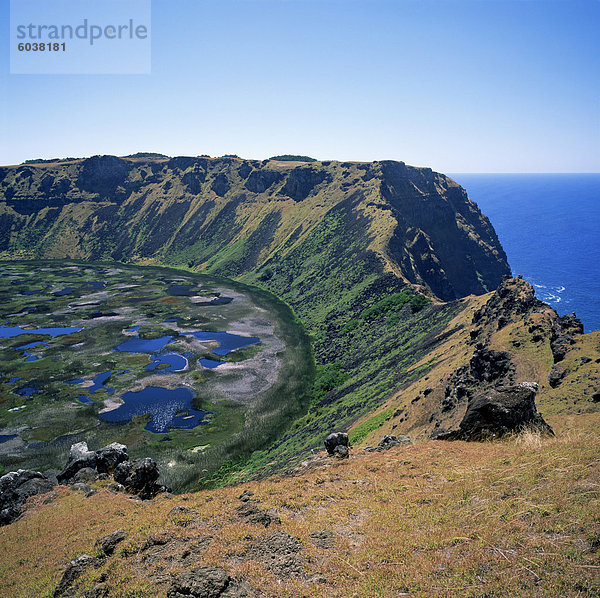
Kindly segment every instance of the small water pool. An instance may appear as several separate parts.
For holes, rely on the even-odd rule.
[[[186,334],[191,334],[199,340],[206,341],[215,341],[219,343],[219,347],[213,350],[212,352],[218,355],[225,355],[231,351],[255,344],[260,343],[260,338],[256,337],[247,337],[224,332],[212,332],[198,331],[191,333],[183,333]]]
[[[124,394],[122,398],[124,403],[115,410],[99,414],[100,418],[108,422],[121,422],[130,421],[134,415],[150,415],[150,420],[144,429],[156,433],[168,432],[169,428],[179,428],[190,429],[204,423],[204,419],[209,412],[192,408],[192,401],[195,395],[189,388],[182,387],[174,389],[168,389],[160,387],[149,386],[138,392],[131,391]]]
[[[151,339],[143,339],[138,336],[129,339],[118,345],[117,344],[116,350],[123,352],[159,353],[172,339],[172,336],[164,336]]]
[[[40,391],[38,388],[31,386],[24,386],[20,388],[13,391],[16,395],[28,397]]]
[[[60,290],[53,293],[52,294],[57,297],[63,296],[71,294],[74,290],[74,287],[65,287]]]
[[[15,346],[14,350],[23,350],[31,348],[37,346],[42,345],[47,346],[48,342],[46,341],[35,341],[30,343],[16,347]]]
[[[226,362],[212,360],[207,358],[202,358],[197,361],[203,366],[203,367],[213,369]]]
[[[190,284],[177,284],[171,286],[167,289],[167,293],[172,296],[191,296],[196,289],[197,289],[196,285]]]
[[[160,354],[152,357],[155,361],[145,366],[145,369],[152,370],[159,368],[161,372],[166,371],[176,372],[185,370],[189,364],[187,358],[182,355],[174,353],[168,353],[166,354]],[[167,367],[158,367],[162,365]]]
[[[0,326],[0,338],[11,338],[25,334],[48,335],[53,337],[70,334],[77,332],[83,329],[80,327],[59,327],[37,328],[23,328],[19,326]]]

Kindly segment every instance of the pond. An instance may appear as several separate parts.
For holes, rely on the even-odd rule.
[[[260,342],[260,337],[249,337],[223,332],[214,332],[198,331],[191,333],[182,333],[184,334],[192,334],[196,339],[204,341],[215,341],[219,343],[219,347],[211,351],[218,355],[225,355],[231,351],[255,344]]]
[[[156,433],[168,432],[170,428],[178,428],[189,429],[208,422],[204,421],[209,412],[192,408],[192,402],[195,396],[191,389],[184,387],[173,389],[149,386],[138,392],[130,391],[121,396],[124,403],[114,410],[98,414],[100,418],[108,422],[129,422],[134,415],[150,415],[150,420],[145,427],[146,430]]]
[[[161,351],[172,339],[172,336],[164,336],[151,339],[142,339],[138,335],[116,346],[116,350],[123,352],[131,352],[154,353]]]
[[[192,292],[197,289],[197,285],[183,284],[171,285],[167,290],[167,293],[172,296],[180,297],[183,296],[190,296],[194,293]]]
[[[203,366],[203,367],[213,369],[226,362],[211,360],[213,359],[203,358],[202,358],[197,361]]]
[[[78,327],[59,327],[37,328],[23,328],[19,326],[4,326],[0,326],[0,338],[10,338],[25,334],[48,335],[53,337],[70,334],[81,331],[84,328]]]
[[[173,372],[184,371],[188,366],[188,359],[182,355],[174,353],[163,354],[155,355],[152,357],[155,361],[145,366],[145,369],[150,370],[158,369],[162,372],[167,372],[171,371]]]
[[[52,294],[57,297],[61,297],[70,294],[74,291],[74,287],[64,287],[64,288],[60,290],[53,293]]]

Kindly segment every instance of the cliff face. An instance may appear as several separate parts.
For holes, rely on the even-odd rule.
[[[354,278],[389,272],[399,281],[417,284],[428,293],[447,301],[473,293],[481,294],[496,287],[503,275],[509,273],[506,257],[488,220],[454,181],[429,169],[413,168],[399,162],[354,163],[320,162],[308,164],[272,161],[261,162],[229,158],[122,159],[112,156],[99,156],[79,161],[0,168],[0,250],[6,255],[20,254],[24,257],[59,257],[149,260],[188,265],[222,275],[250,280],[271,279],[274,287],[295,285],[298,275],[311,277],[306,262],[314,262],[314,275],[339,278],[339,272],[332,272],[332,259],[340,268],[358,270]]]
[[[357,419],[373,411],[432,367],[429,356],[450,321],[466,306],[455,298],[496,288],[509,269],[504,253],[488,220],[455,182],[441,174],[395,162],[368,163],[251,161],[232,158],[123,159],[107,156],[78,161],[0,168],[0,257],[105,259],[184,266],[262,286],[290,304],[310,335],[317,365],[312,399],[307,415],[297,420],[263,456],[254,455],[249,475],[268,473],[307,454],[332,429],[348,429]],[[449,303],[429,302],[414,294],[417,290]]]

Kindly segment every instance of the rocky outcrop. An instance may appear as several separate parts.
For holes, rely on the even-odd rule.
[[[272,524],[280,524],[281,521],[278,515],[272,510],[265,510],[259,507],[259,501],[253,498],[254,494],[246,489],[238,499],[243,503],[236,508],[236,513],[239,520],[243,523],[255,525],[262,525],[266,528]]]
[[[167,488],[157,483],[159,475],[159,470],[158,466],[154,460],[150,458],[145,458],[132,461],[125,461],[121,463],[115,468],[113,476],[116,482],[122,485],[127,490],[137,495],[143,499],[151,499],[160,492],[168,491]]]
[[[125,540],[128,536],[128,532],[124,530],[119,529],[97,540],[95,545],[98,547],[104,556],[111,556],[114,552],[118,544]]]
[[[346,214],[334,229],[338,235],[355,240],[342,246],[345,261],[364,260],[367,256],[380,274],[392,270],[403,280],[422,285],[444,301],[496,288],[502,276],[509,273],[506,257],[490,224],[461,187],[442,174],[392,161],[364,163],[313,162],[309,165],[285,162],[180,157],[169,159],[158,157],[127,159],[110,156],[95,156],[88,159],[0,168],[0,229],[5,232],[0,241],[0,251],[25,244],[34,257],[59,257],[61,250],[74,257],[124,259],[134,255],[172,260],[185,248],[186,259],[199,264],[218,263],[215,273],[231,275],[245,248],[260,257],[257,263],[242,263],[244,272],[235,271],[235,276],[252,272],[258,277],[266,264],[279,274],[286,272],[285,257],[291,250],[304,251],[323,235],[318,230],[340,211]],[[378,254],[373,251],[372,235],[383,232]],[[267,234],[258,225],[266,218],[277,230]],[[67,221],[73,246],[61,243]],[[240,251],[230,257],[227,249],[235,240]],[[308,208],[311,218],[301,216]],[[317,249],[326,252],[327,242]]]
[[[525,382],[515,386],[498,387],[476,395],[469,401],[466,413],[457,430],[440,432],[436,435],[436,439],[476,441],[499,438],[508,434],[530,430],[552,435],[553,431],[537,411],[535,404],[535,398],[538,388],[536,383]]]
[[[349,444],[349,438],[347,433],[339,432],[335,432],[330,434],[325,438],[324,443],[326,450],[329,455],[335,455],[337,449],[339,454],[343,454],[347,456]]]
[[[242,582],[235,581],[225,570],[211,567],[200,567],[178,574],[171,584],[167,592],[167,598],[254,598],[256,595],[250,586]]]
[[[555,364],[563,360],[570,346],[574,344],[576,336],[583,334],[583,326],[580,320],[576,316],[574,313],[559,317],[553,322],[551,339],[550,344]]]
[[[9,472],[0,478],[0,525],[5,525],[10,523],[16,519],[21,515],[23,505],[29,497],[50,492],[54,487],[54,483],[41,473],[33,471],[20,469],[15,472]]]
[[[505,275],[496,290],[487,303],[474,313],[472,324],[481,327],[489,326],[495,330],[504,328],[510,322],[516,321],[536,310],[547,310],[546,304],[536,298],[534,288],[520,276],[513,278]],[[473,338],[477,337],[481,329],[474,329],[471,334]]]
[[[156,494],[170,490],[158,483],[159,471],[157,464],[150,458],[128,461],[127,446],[115,442],[96,451],[90,451],[85,441],[72,445],[67,463],[63,471],[57,475],[58,484],[70,484],[71,491],[81,491],[88,497],[96,494],[96,490],[87,483],[102,479],[109,479],[109,474],[113,473],[116,484],[112,484],[112,489],[132,492],[143,499],[153,498]],[[29,497],[51,491],[56,483],[40,472],[21,470],[10,472],[0,478],[0,525],[4,525],[12,522],[21,515],[23,505]],[[121,541],[115,536],[106,539],[108,543]]]
[[[74,592],[76,588],[78,579],[84,572],[93,567],[97,567],[102,563],[101,559],[91,556],[87,554],[83,554],[70,561],[65,570],[62,577],[53,594],[54,598],[70,597],[74,596]]]
[[[78,472],[83,469],[96,471],[99,474],[111,474],[120,463],[129,460],[126,446],[118,443],[113,443],[102,448],[96,451],[90,451],[86,442],[80,442],[71,446],[69,457],[66,465],[63,471],[57,475],[58,482],[63,484],[73,480]]]
[[[371,452],[378,452],[392,448],[398,446],[411,444],[411,440],[409,436],[403,435],[384,435],[376,447],[366,447],[364,451]]]

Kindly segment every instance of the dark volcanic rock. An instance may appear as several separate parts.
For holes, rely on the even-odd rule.
[[[245,489],[242,493],[238,498],[240,501],[245,502],[249,501],[254,495],[254,493],[250,490]]]
[[[477,395],[470,401],[465,415],[457,430],[436,435],[436,439],[459,440],[482,440],[501,437],[509,433],[530,429],[549,434],[554,434],[551,428],[537,411],[535,404],[535,398],[537,390],[537,384],[524,382],[516,386],[503,387],[492,389]]]
[[[103,447],[96,451],[96,469],[99,474],[106,473],[112,474],[118,465],[121,463],[129,460],[126,446],[115,442]]]
[[[211,188],[216,194],[222,197],[228,192],[231,187],[226,175],[223,173],[219,173],[215,178],[212,183]]]
[[[497,324],[501,320],[502,327],[523,315],[537,309],[543,309],[547,307],[544,303],[536,298],[534,288],[520,276],[513,278],[509,276],[504,276],[495,292],[487,303],[473,315],[473,324]]]
[[[576,336],[583,334],[583,326],[580,320],[572,313],[557,318],[553,323],[552,330],[551,340],[550,344],[555,364],[563,360],[570,346],[574,344]]]
[[[199,567],[187,572],[182,573],[176,576],[167,592],[167,598],[253,598],[255,594],[251,587],[244,583],[236,582],[225,570],[209,567]]]
[[[277,171],[265,169],[259,169],[252,172],[245,183],[245,187],[250,191],[257,193],[263,193],[275,183],[280,182],[283,178],[283,174]]]
[[[118,544],[127,538],[128,532],[124,530],[120,529],[115,531],[110,534],[98,539],[95,544],[96,546],[100,548],[104,555],[109,556],[113,554]]]
[[[67,483],[75,478],[76,474],[83,469],[89,469],[96,470],[99,474],[104,473],[112,473],[118,464],[128,460],[127,446],[117,443],[113,443],[102,448],[97,451],[90,451],[86,442],[80,442],[71,446],[69,457],[64,470],[56,476],[60,484]]]
[[[9,472],[0,478],[0,525],[5,525],[10,523],[20,516],[22,510],[22,506],[29,497],[51,491],[54,487],[54,483],[41,473],[33,471],[20,469],[16,472]]]
[[[471,376],[477,380],[487,382],[496,381],[507,377],[514,368],[511,361],[512,355],[506,352],[499,352],[478,346],[469,363]]]
[[[563,379],[567,372],[565,369],[561,370],[555,364],[549,373],[548,378],[549,383],[552,388],[556,388],[562,383]]]
[[[324,442],[328,454],[333,455],[336,447],[340,446],[349,447],[349,439],[347,433],[338,432],[329,434],[325,439]]]
[[[339,459],[348,459],[349,457],[349,451],[348,446],[341,445],[337,445],[339,446],[336,446],[333,452],[333,456]]]
[[[399,446],[405,444],[411,444],[411,440],[410,437],[403,435],[396,436],[392,435],[384,435],[378,445],[379,448],[385,450],[391,448],[395,446]]]
[[[91,193],[98,193],[101,195],[108,195],[114,192],[115,188],[126,179],[131,167],[131,163],[115,156],[106,155],[102,156],[94,156],[83,161],[82,166],[77,182],[80,188]]]
[[[244,523],[263,525],[267,527],[273,523],[281,523],[280,519],[274,512],[261,509],[258,505],[257,501],[253,500],[246,500],[243,504],[236,508],[236,512],[240,520]]]
[[[311,194],[314,188],[330,178],[329,174],[311,167],[297,167],[289,172],[286,182],[282,188],[281,193],[297,201],[302,201]]]
[[[157,483],[159,472],[158,466],[154,460],[150,458],[143,459],[137,459],[131,462],[127,461],[119,464],[114,471],[114,477],[115,481],[121,484],[129,491],[139,496],[143,499],[150,499],[160,492],[167,489]]]
[[[71,561],[66,568],[60,581],[53,594],[54,598],[59,598],[65,596],[72,596],[74,595],[73,591],[76,581],[85,571],[91,567],[96,567],[103,562],[99,559],[86,554],[83,554]]]
[[[301,576],[303,573],[303,564],[304,560],[301,554],[303,547],[298,539],[280,530],[277,530],[269,534],[258,539],[250,548],[244,556],[265,564],[267,568],[277,576],[281,578],[293,576]]]

